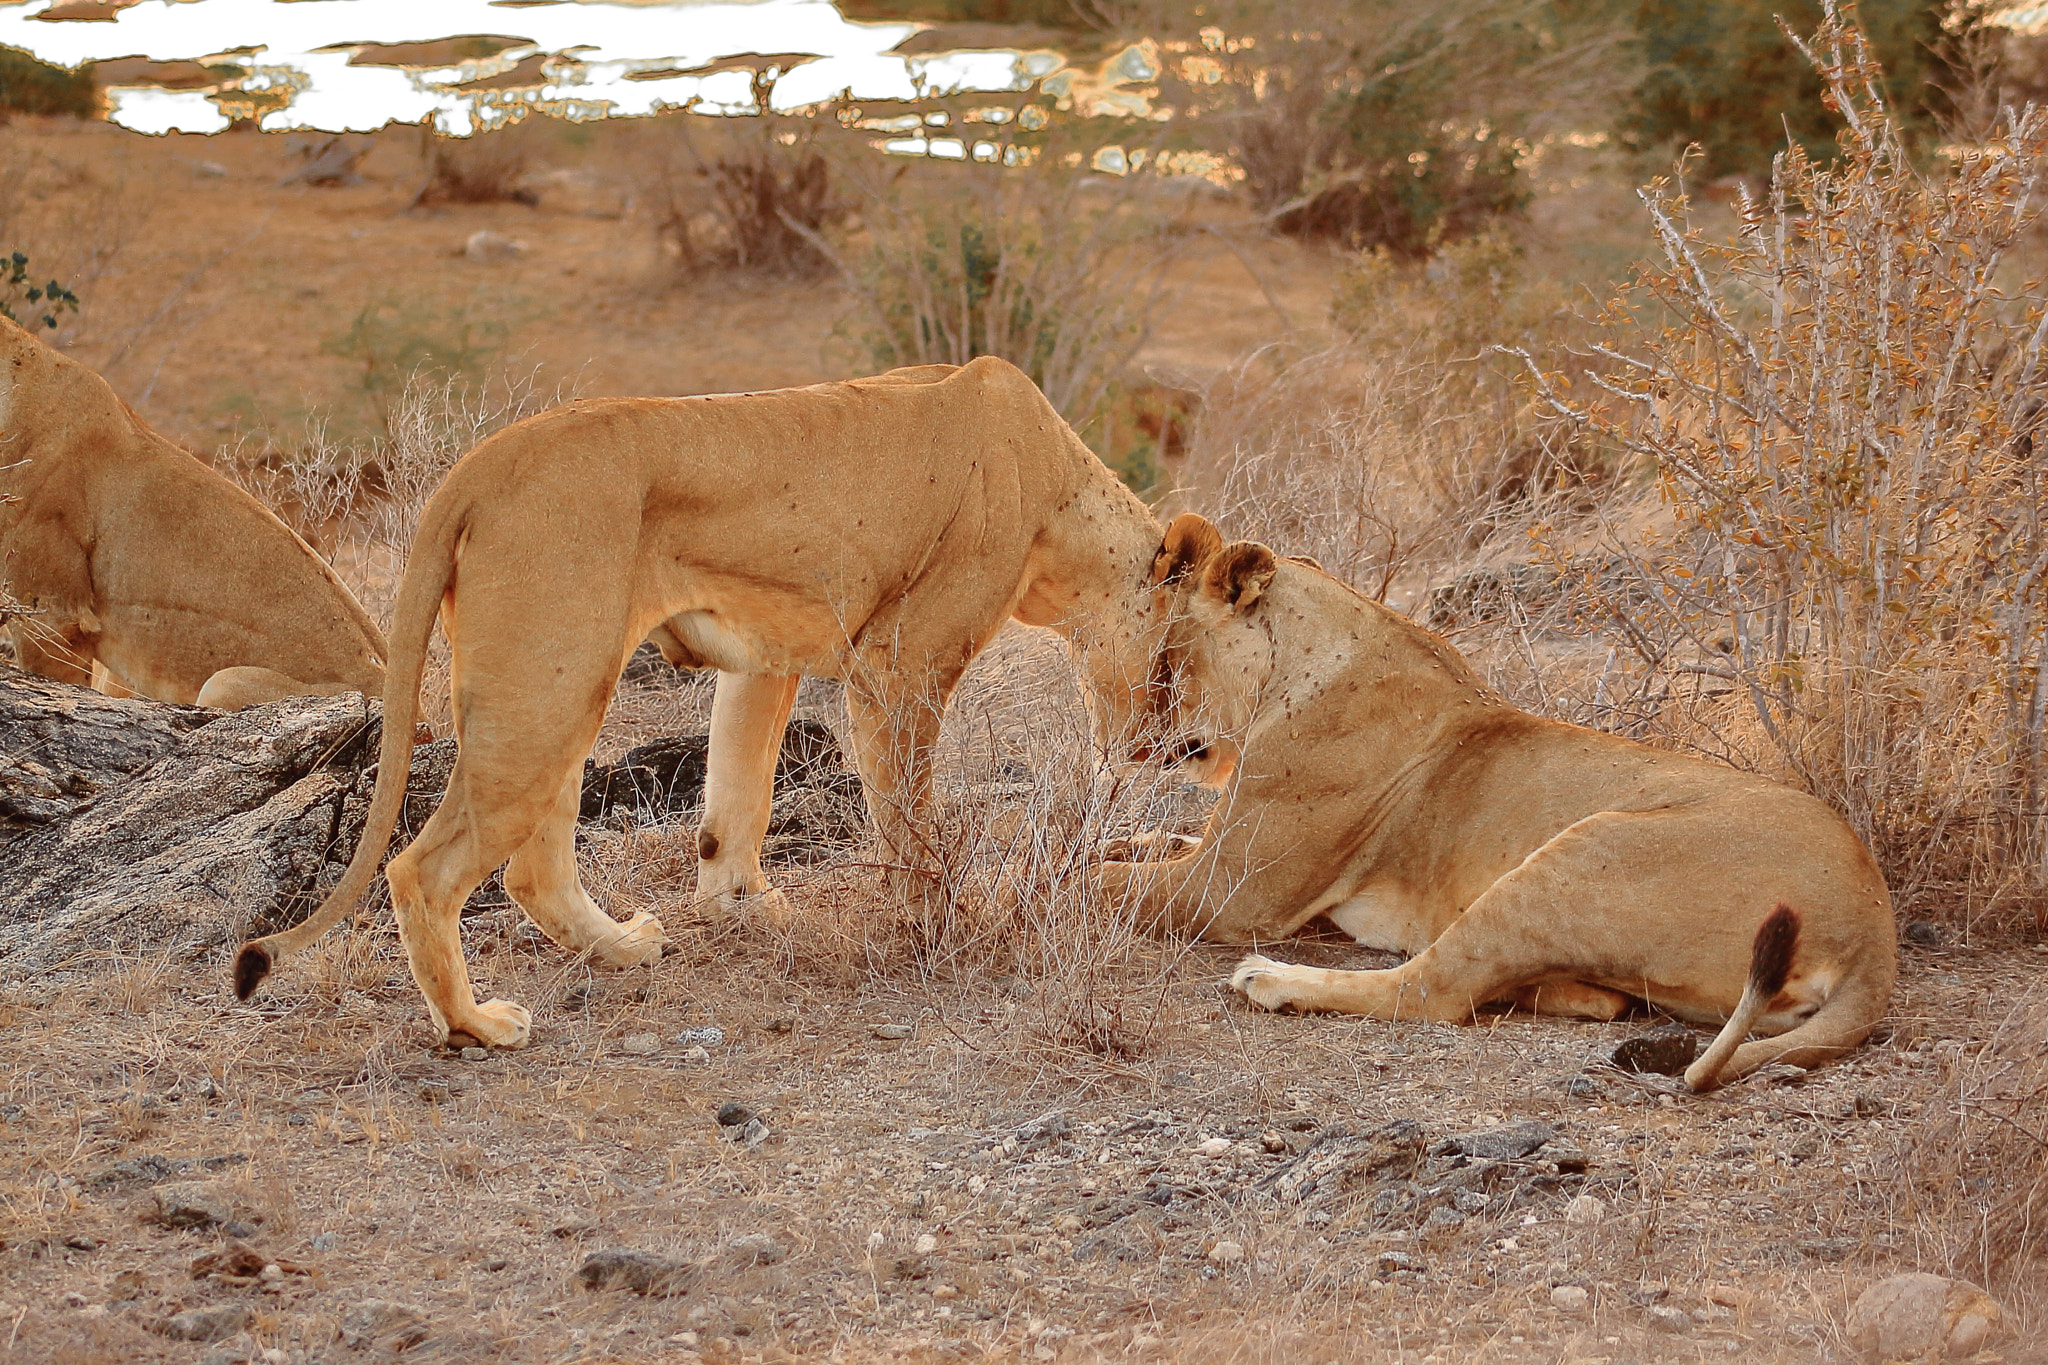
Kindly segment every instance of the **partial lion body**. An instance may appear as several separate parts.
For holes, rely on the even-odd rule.
[[[352,594],[306,544],[253,497],[150,429],[98,376],[0,318],[0,586],[19,606],[4,622],[16,661],[25,670],[72,683],[175,702],[237,707],[296,693],[380,692],[385,642]]]
[[[404,943],[438,1029],[502,1046],[526,1040],[527,1012],[505,1001],[473,1002],[457,939],[457,911],[472,888],[507,858],[506,888],[556,942],[616,966],[653,960],[663,941],[651,915],[621,926],[599,910],[577,882],[572,840],[579,780],[625,657],[648,637],[677,665],[718,669],[697,893],[731,906],[754,896],[781,910],[759,867],[777,747],[802,674],[845,679],[856,761],[896,888],[911,896],[928,884],[919,820],[928,788],[928,756],[947,697],[968,663],[1008,618],[1055,627],[1077,642],[1101,702],[1123,710],[1157,637],[1148,634],[1146,578],[1160,541],[1157,522],[1075,437],[1024,374],[997,360],[767,394],[577,401],[497,433],[460,461],[426,507],[400,592],[386,705],[386,744],[412,717],[425,645],[436,611],[449,641],[459,758],[438,813],[387,870]],[[366,887],[391,826],[403,762],[386,753],[364,838],[344,880],[307,925],[245,947],[237,979],[245,995],[271,963],[329,925]]]
[[[1402,967],[1376,972],[1323,971],[1249,958],[1233,979],[1257,1004],[1350,1011],[1385,1018],[1468,1019],[1478,1006],[1504,999],[1549,1012],[1612,1018],[1637,997],[1690,1021],[1715,1025],[1743,1015],[1743,1030],[1779,1036],[1745,1045],[1691,1078],[1700,1089],[1778,1059],[1811,1066],[1859,1043],[1885,1010],[1897,967],[1890,899],[1879,872],[1853,831],[1822,802],[1758,777],[1517,710],[1489,690],[1449,644],[1305,564],[1277,561],[1261,546],[1221,547],[1212,530],[1188,577],[1165,657],[1176,684],[1175,719],[1201,734],[1209,766],[1228,780],[1206,838],[1195,852],[1164,862],[1109,863],[1102,872],[1109,891],[1135,898],[1149,919],[1229,943],[1271,942],[1322,914],[1364,944],[1412,955]],[[1790,907],[1795,938],[1788,971],[1765,998],[1750,999],[1759,928],[1778,906]]]

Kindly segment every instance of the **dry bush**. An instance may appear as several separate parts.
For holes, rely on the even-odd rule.
[[[1918,1248],[1915,1263],[2007,1292],[2037,1290],[2048,1281],[2048,994],[2037,988],[2014,1005],[1986,1043],[1933,1053],[1939,1060],[1919,1119],[1896,1137],[1891,1223],[1909,1231]]]
[[[426,164],[425,179],[414,199],[413,204],[514,202],[534,206],[540,202],[539,194],[524,182],[541,155],[547,131],[536,119],[522,118],[502,126],[465,137],[443,137],[427,129],[423,134],[422,156]]]
[[[768,112],[768,79],[756,74],[756,103],[764,112],[752,119],[726,119],[715,151],[704,148],[687,114],[658,122],[644,137],[640,189],[650,204],[657,243],[681,275],[694,276],[713,271],[737,270],[796,277],[814,276],[832,270],[832,257],[815,244],[846,217],[846,207],[834,190],[832,166],[819,140],[838,125],[809,115],[779,116]]]
[[[1196,12],[1201,48],[1176,66],[1181,99],[1200,114],[1194,132],[1236,161],[1254,210],[1284,232],[1388,249],[1406,259],[1422,259],[1440,244],[1482,230],[1495,216],[1523,207],[1531,193],[1521,171],[1532,141],[1546,131],[1598,124],[1628,71],[1615,28],[1571,17],[1565,7],[1514,0],[1435,0],[1425,4],[1346,0],[1232,0]]]
[[[893,163],[868,155],[844,161],[845,177],[857,191],[866,237],[864,251],[840,266],[860,309],[847,329],[874,369],[933,363],[962,364],[982,355],[1000,356],[1027,372],[1066,419],[1085,433],[1110,404],[1115,379],[1148,338],[1150,320],[1165,288],[1170,245],[1141,202],[1157,162],[1142,151],[1121,155],[1122,175],[1096,175],[1032,96],[1004,112],[1002,122],[967,123],[968,110],[942,113],[963,143],[962,160]]]
[[[1586,505],[1607,473],[1560,422],[1535,416],[1488,348],[1520,338],[1546,347],[1561,344],[1574,325],[1558,289],[1524,279],[1520,254],[1506,238],[1491,233],[1445,248],[1423,266],[1401,264],[1384,252],[1363,252],[1340,280],[1332,314],[1344,337],[1321,347],[1277,344],[1253,355],[1210,385],[1186,460],[1172,470],[1175,504],[1211,516],[1228,535],[1262,540],[1284,553],[1305,555],[1369,595],[1424,615],[1426,591],[1475,566],[1527,554],[1526,528],[1545,512],[1566,515]]]
[[[2007,112],[1995,134],[1924,172],[1909,159],[1861,35],[1832,9],[1809,51],[1845,124],[1839,161],[1821,167],[1795,147],[1780,156],[1766,202],[1742,201],[1739,236],[1714,242],[1690,220],[1684,195],[1661,181],[1644,193],[1661,249],[1609,316],[1608,367],[1588,399],[1548,383],[1544,403],[1653,470],[1662,511],[1608,527],[1605,582],[1589,582],[1584,607],[1634,694],[1686,698],[1703,747],[1803,786],[1842,810],[1875,853],[1896,895],[1916,913],[2004,931],[2045,923],[2048,849],[2043,803],[2043,732],[2048,713],[2048,539],[2037,445],[2048,293],[2008,276],[2007,258],[2033,225],[2048,163],[2048,112]],[[1648,336],[1635,331],[1644,315],[1668,320]]]

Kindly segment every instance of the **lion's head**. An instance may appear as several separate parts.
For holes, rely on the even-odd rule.
[[[1256,713],[1259,697],[1274,664],[1274,643],[1260,609],[1279,566],[1272,549],[1253,541],[1225,542],[1213,524],[1197,514],[1184,514],[1171,523],[1153,569],[1163,623],[1145,692],[1150,724],[1142,729],[1132,756],[1140,761],[1164,761],[1184,766],[1200,781],[1214,786],[1227,779],[1238,761],[1241,740]]]

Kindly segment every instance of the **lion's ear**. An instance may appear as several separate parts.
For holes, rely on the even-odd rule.
[[[1273,552],[1263,544],[1248,541],[1231,543],[1211,558],[1204,573],[1203,590],[1227,606],[1243,611],[1253,606],[1265,592],[1277,572],[1277,560]]]
[[[1220,533],[1208,519],[1193,513],[1184,513],[1176,517],[1167,529],[1161,546],[1155,555],[1151,575],[1153,586],[1174,585],[1222,548],[1223,541]]]

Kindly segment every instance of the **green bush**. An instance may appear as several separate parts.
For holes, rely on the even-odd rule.
[[[0,315],[32,329],[38,325],[54,330],[58,327],[60,313],[78,311],[79,301],[75,293],[53,278],[38,286],[28,270],[28,256],[16,250],[10,255],[0,255]],[[26,318],[16,310],[24,306],[27,310]]]
[[[1779,17],[1799,33],[1811,33],[1822,18],[1822,0],[1639,0],[1633,20],[1648,69],[1622,121],[1622,136],[1639,146],[1696,143],[1704,150],[1703,177],[1768,176],[1773,156],[1785,148],[1788,134],[1812,158],[1831,160],[1839,121],[1825,107],[1823,81],[1779,28]],[[1946,5],[1923,0],[1865,0],[1843,11],[1867,35],[1874,57],[1883,65],[1887,98],[1909,137],[1925,129],[1941,94],[1930,82],[1945,69],[1938,54]]]
[[[38,115],[67,114],[82,118],[97,118],[102,111],[101,97],[89,63],[75,71],[43,62],[27,52],[0,45],[0,119],[8,112]]]

